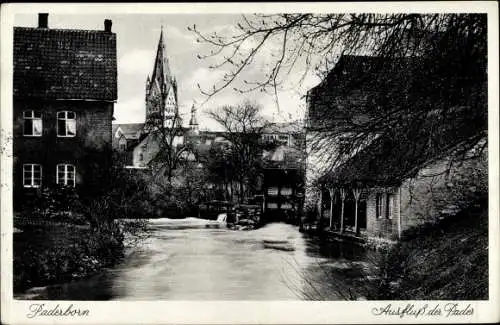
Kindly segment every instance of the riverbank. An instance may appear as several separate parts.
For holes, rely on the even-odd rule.
[[[488,299],[488,209],[487,202],[466,210],[435,225],[430,225],[413,229],[405,234],[404,239],[398,243],[386,253],[380,263],[380,273],[382,281],[369,299],[414,300],[426,299],[451,300],[477,300]]]
[[[62,222],[57,223],[49,222],[33,225],[24,225],[19,232],[14,233],[13,258],[14,292],[20,292],[31,287],[62,283],[84,278],[96,273],[103,268],[114,265],[123,255],[123,234],[115,224],[94,226],[86,225],[78,225]]]
[[[471,300],[488,299],[488,202],[479,202],[469,208],[436,224],[429,224],[410,229],[404,232],[401,240],[397,241],[359,236],[349,232],[342,233],[327,231],[319,232],[313,231],[305,232],[321,241],[342,244],[351,244],[363,249],[379,252],[377,260],[373,260],[376,272],[368,272],[364,274],[365,281],[358,283],[358,287],[364,287],[363,296],[370,300],[425,300],[436,299],[445,300]]]

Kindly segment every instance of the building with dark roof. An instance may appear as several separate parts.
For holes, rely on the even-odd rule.
[[[34,195],[44,187],[65,186],[77,188],[82,194],[98,193],[92,189],[103,188],[104,175],[108,173],[111,161],[112,129],[113,110],[117,97],[117,68],[116,35],[111,32],[111,20],[105,20],[103,30],[79,30],[51,29],[48,25],[48,14],[39,14],[39,24],[37,28],[14,27],[13,65],[13,97],[14,119],[13,123],[14,145],[14,187],[16,208],[20,208],[26,195]]]
[[[305,161],[306,163],[304,131],[302,123],[298,121],[286,123],[273,123],[265,127],[262,132],[261,139],[264,148],[262,156],[262,187],[261,191],[262,197],[263,216],[265,220],[283,220],[294,223],[298,221],[297,217],[301,214],[303,210],[305,185]]]
[[[324,138],[340,140],[327,143],[337,144],[358,125],[368,125],[363,122],[383,115],[381,110],[403,107],[408,99],[421,103],[426,91],[424,86],[440,78],[439,71],[424,72],[413,77],[414,69],[422,68],[417,58],[391,58],[346,56],[340,58],[337,64],[322,82],[307,93],[307,131],[306,140],[309,153],[307,171],[307,200],[316,205],[322,224],[342,232],[346,230],[371,236],[391,238],[400,238],[406,229],[427,222],[438,220],[445,211],[450,211],[468,203],[463,197],[459,203],[453,196],[452,184],[472,177],[471,170],[476,170],[484,167],[485,154],[481,153],[458,166],[452,166],[452,156],[457,148],[448,144],[467,140],[475,131],[466,122],[482,118],[481,108],[471,115],[461,106],[447,107],[447,118],[452,119],[456,126],[461,124],[460,132],[443,124],[435,115],[435,111],[429,108],[416,123],[413,110],[405,116],[413,130],[398,129],[398,133],[374,129],[373,136],[356,148],[351,156],[342,155],[341,148],[332,145],[316,150],[314,146]],[[383,97],[385,106],[376,101]],[[466,193],[470,188],[463,188],[462,193]],[[441,89],[436,86],[435,93]],[[481,183],[485,180],[473,180]],[[484,141],[478,147],[484,146]]]

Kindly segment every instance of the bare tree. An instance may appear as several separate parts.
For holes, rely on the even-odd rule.
[[[224,136],[230,143],[227,157],[230,162],[235,179],[238,184],[239,201],[242,202],[253,184],[252,182],[257,176],[261,166],[262,148],[260,141],[262,132],[268,123],[260,114],[261,108],[255,104],[248,101],[235,106],[225,106],[209,111],[207,115],[223,127],[225,132]]]
[[[148,131],[148,138],[146,143],[151,145],[155,148],[151,148],[152,156],[148,163],[153,169],[156,175],[163,174],[167,179],[168,185],[171,185],[175,170],[181,166],[185,160],[191,148],[190,144],[185,140],[185,131],[182,125],[182,120],[177,110],[175,110],[174,116],[168,118],[169,122],[167,124],[167,119],[164,115],[160,98],[155,97],[150,100],[148,104],[157,107],[156,112],[150,114],[145,126]]]
[[[212,192],[216,198],[226,200],[233,201],[234,192],[232,189],[232,185],[235,181],[235,174],[232,161],[231,163],[231,149],[229,145],[223,144],[214,144],[210,149],[208,158],[205,163],[208,173],[207,178],[210,183],[214,184],[215,188]]]
[[[242,17],[229,34],[205,33],[194,26],[189,29],[198,35],[199,41],[209,44],[212,48],[208,54],[198,55],[202,59],[218,60],[211,69],[224,69],[225,75],[209,90],[199,88],[210,98],[233,84],[238,92],[269,91],[274,94],[298,73],[300,83],[308,73],[317,73],[327,82],[329,73],[341,57],[367,55],[381,58],[376,64],[372,64],[354,78],[347,78],[333,88],[340,96],[344,103],[325,102],[321,114],[321,122],[314,125],[319,136],[313,141],[314,150],[325,156],[330,166],[338,166],[375,139],[379,139],[381,147],[392,147],[406,154],[396,156],[402,161],[411,161],[414,167],[405,169],[410,175],[423,166],[450,154],[460,161],[479,143],[483,148],[475,151],[481,153],[488,143],[484,141],[487,131],[486,14],[310,14],[294,13],[290,14],[258,14]],[[242,80],[244,75],[263,55],[267,56],[263,76],[255,80]],[[359,105],[349,103],[353,90],[359,91],[364,102]],[[343,121],[339,125],[339,111]],[[337,151],[334,156],[331,149],[335,147]]]

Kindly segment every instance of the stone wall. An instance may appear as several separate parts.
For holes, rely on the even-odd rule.
[[[460,163],[450,164],[449,160],[443,160],[429,166],[421,170],[416,177],[404,181],[401,187],[401,201],[402,227],[403,230],[428,222],[435,222],[444,217],[448,216],[452,216],[461,210],[468,207],[477,200],[483,198],[488,192],[488,173],[487,154],[485,151],[482,156]]]

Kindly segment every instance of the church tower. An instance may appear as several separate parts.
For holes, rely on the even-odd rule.
[[[193,135],[198,135],[199,133],[199,125],[197,119],[197,110],[194,104],[194,102],[191,109],[191,118],[189,123],[189,127],[190,131]]]
[[[179,116],[177,98],[177,83],[170,69],[163,33],[163,28],[162,26],[153,70],[150,78],[149,74],[146,83],[146,123],[151,127],[162,125],[165,127],[173,127],[176,123],[182,125]]]

